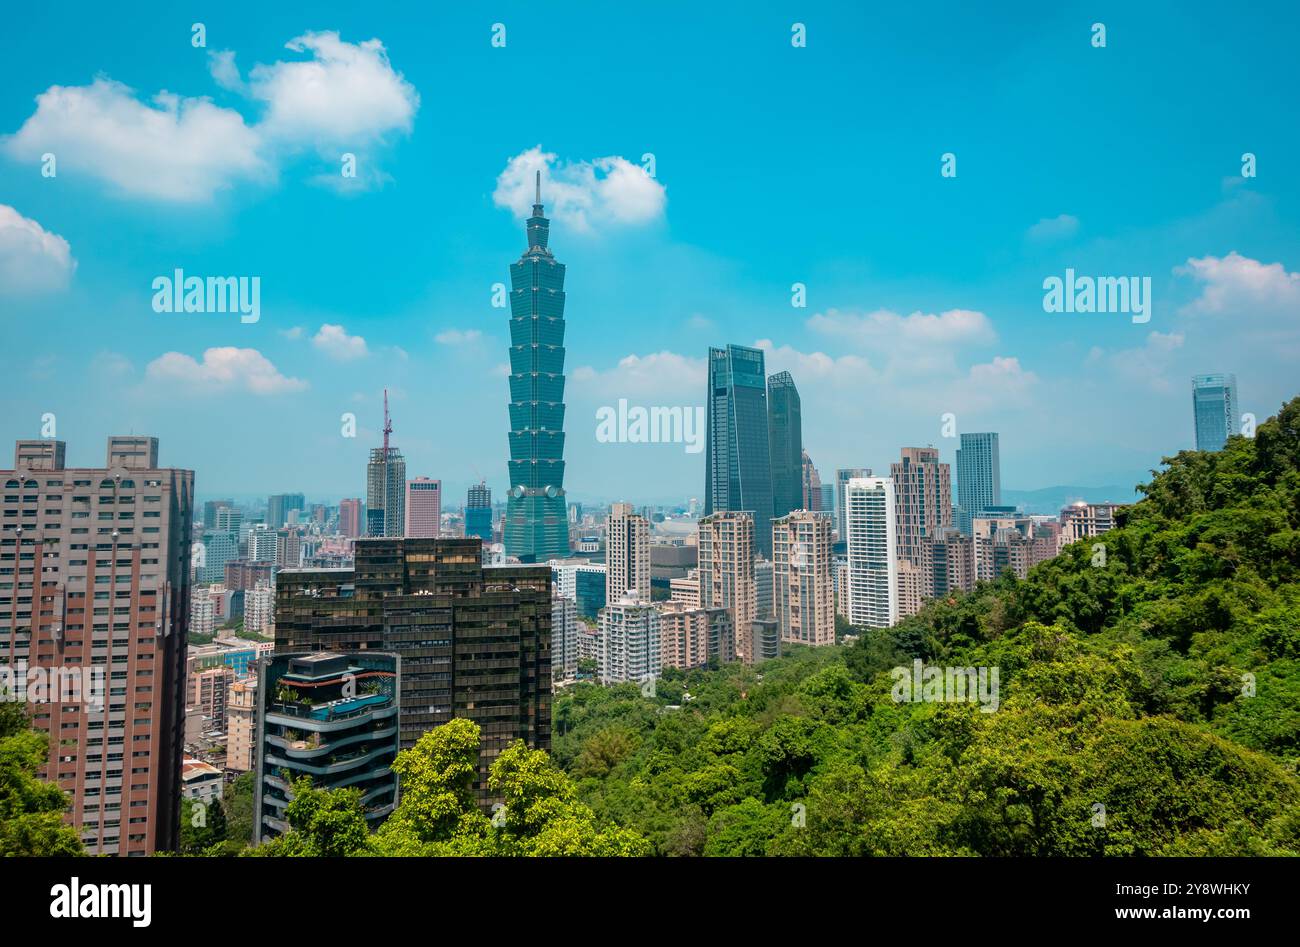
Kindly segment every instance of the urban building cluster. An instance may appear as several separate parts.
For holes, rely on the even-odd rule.
[[[483,740],[476,792],[488,805],[487,767],[513,741],[550,748],[552,689],[581,679],[648,684],[669,669],[772,660],[789,646],[831,646],[840,627],[887,629],[937,599],[1009,572],[1021,577],[1071,543],[1101,535],[1114,526],[1116,504],[1079,502],[1051,516],[1031,515],[1003,502],[999,434],[961,433],[953,470],[933,445],[903,447],[888,472],[845,466],[824,480],[803,444],[800,394],[789,371],[766,375],[763,350],[734,345],[709,350],[704,497],[672,508],[575,502],[564,491],[564,266],[553,257],[539,187],[522,256],[511,266],[507,490],[497,507],[486,481],[470,486],[459,510],[444,502],[441,480],[408,475],[385,402],[382,446],[370,450],[363,496],[310,504],[303,493],[272,494],[264,501],[196,500],[194,471],[161,465],[156,437],[110,437],[103,467],[68,467],[61,440],[21,440],[10,470],[0,470],[0,661],[9,666],[72,669],[94,691],[33,706],[32,723],[50,735],[50,759],[42,775],[69,793],[68,819],[94,854],[144,855],[177,848],[181,799],[211,805],[237,774],[254,773],[257,838],[280,834],[295,780],[359,788],[368,818],[383,819],[398,799],[392,759],[432,728],[460,716],[479,723]],[[1236,381],[1230,374],[1193,379],[1193,415],[1198,450],[1219,450],[1236,428]]]

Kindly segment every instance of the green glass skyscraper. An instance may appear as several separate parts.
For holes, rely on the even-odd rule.
[[[747,511],[752,514],[754,526],[754,549],[765,558],[771,558],[772,540],[771,521],[774,509],[767,395],[763,350],[729,344],[725,349],[709,348],[709,396],[707,422],[705,516],[720,511]]]
[[[789,372],[781,372],[768,377],[767,384],[769,441],[772,491],[774,500],[773,517],[782,518],[794,510],[805,508],[802,477],[804,456],[801,429],[801,402],[797,389]]]
[[[528,246],[518,262],[511,265],[510,376],[509,489],[503,535],[505,551],[528,564],[567,556],[569,549],[565,493],[563,488],[564,406],[564,265],[557,262],[548,248],[549,222],[543,215],[538,171],[535,202],[527,226]]]

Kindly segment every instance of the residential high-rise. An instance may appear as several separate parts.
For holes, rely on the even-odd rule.
[[[735,660],[734,645],[734,634],[731,623],[731,613],[725,609],[705,609],[681,601],[657,602],[655,608],[659,614],[660,663],[662,668],[690,669]]]
[[[773,564],[771,560],[755,557],[754,564],[754,581],[755,599],[754,618],[769,618],[774,616],[775,603],[774,594],[774,581]]]
[[[256,676],[233,682],[229,688],[226,703],[226,726],[227,742],[226,769],[240,773],[252,770],[255,759],[256,711]]]
[[[273,629],[274,617],[274,587],[268,582],[263,582],[245,591],[244,600],[244,629],[249,632],[268,633]]]
[[[925,595],[929,597],[942,597],[957,591],[968,591],[974,588],[977,577],[975,543],[971,536],[962,534],[956,527],[938,529],[924,541]]]
[[[248,532],[248,559],[252,562],[275,562],[277,557],[279,538],[279,531],[260,526]]]
[[[10,581],[0,584],[0,661],[14,671],[56,673],[77,685],[54,701],[32,706],[32,725],[50,735],[48,762],[40,774],[70,795],[65,820],[77,827],[90,853],[144,855],[177,847],[185,709],[185,653],[189,615],[194,472],[159,466],[157,437],[109,437],[105,468],[66,468],[64,441],[18,440],[13,470],[1,470],[0,562]]]
[[[769,426],[763,350],[729,344],[725,349],[709,349],[709,383],[706,449],[706,481],[705,516],[722,511],[748,512],[752,515],[755,550],[768,559],[771,554],[770,522],[774,509],[769,441]]]
[[[616,603],[629,593],[648,604],[651,599],[651,564],[649,523],[644,517],[633,512],[632,504],[614,503],[606,520],[607,529],[606,546],[606,603]]]
[[[831,524],[829,518],[808,510],[799,510],[777,519],[773,523],[773,569],[774,609],[782,641],[817,646],[835,644],[834,593],[831,569]]]
[[[229,499],[222,500],[213,500],[205,501],[203,505],[203,517],[202,524],[205,529],[213,529],[216,525],[216,514],[218,509],[233,508],[233,500]]]
[[[355,538],[363,535],[363,504],[361,498],[346,498],[339,501],[339,531],[344,537]]]
[[[755,620],[757,607],[754,568],[754,520],[750,512],[720,511],[700,519],[698,526],[699,603],[702,608],[722,608],[731,612],[734,640],[734,657],[746,663],[753,663],[754,656],[751,623]]]
[[[557,586],[552,588],[551,656],[552,674],[556,680],[572,678],[576,675],[578,658],[578,619],[576,601],[562,594]]]
[[[204,531],[201,538],[202,547],[194,558],[197,583],[206,584],[224,581],[226,563],[238,560],[238,533],[214,530]]]
[[[961,433],[960,446],[956,452],[957,496],[958,500],[957,525],[963,535],[970,536],[973,516],[989,507],[1001,505],[999,437],[996,432],[980,433]]]
[[[1115,512],[1123,504],[1107,503],[1092,503],[1078,502],[1062,509],[1060,513],[1061,532],[1060,543],[1062,547],[1082,539],[1094,537],[1113,529],[1115,525]]]
[[[868,478],[872,476],[872,469],[863,467],[841,468],[836,470],[836,504],[835,508],[837,539],[840,543],[846,542],[847,530],[845,518],[845,487],[850,479],[857,478]]]
[[[402,539],[357,539],[353,569],[284,569],[276,578],[275,652],[318,651],[355,652],[386,651],[402,655],[400,732],[402,749],[412,747],[423,733],[458,716],[472,719],[482,727],[479,797],[486,800],[486,769],[511,742],[520,738],[533,748],[550,749],[552,575],[547,565],[484,567],[478,538]]]
[[[801,405],[799,393],[789,372],[780,372],[767,378],[769,448],[771,467],[771,485],[773,497],[773,517],[782,517],[794,509],[807,508],[804,498],[803,462],[806,456],[802,446]],[[763,529],[761,522],[755,528]]]
[[[441,516],[441,481],[423,477],[419,477],[407,482],[405,504],[405,536],[409,538],[435,538],[440,534]]]
[[[952,525],[952,501],[949,464],[940,463],[938,450],[932,447],[916,448],[902,448],[901,461],[891,465],[891,478],[894,484],[897,522],[896,529],[897,555],[919,566],[923,562],[922,540],[939,528]]]
[[[257,706],[255,748],[254,843],[288,832],[287,810],[294,780],[305,775],[320,789],[352,788],[360,792],[367,821],[373,828],[391,813],[396,803],[398,779],[391,767],[398,752],[398,726],[403,669],[398,654],[366,651],[361,653],[282,653],[260,663],[255,697]]]
[[[845,488],[847,543],[847,617],[852,624],[883,629],[897,623],[899,616],[898,581],[898,559],[895,534],[897,520],[894,486],[892,478],[850,478]]]
[[[618,600],[607,604],[599,613],[601,656],[599,660],[599,675],[601,683],[609,685],[626,682],[644,683],[661,675],[660,614],[655,607],[633,595],[624,595]]]
[[[1192,383],[1196,449],[1200,451],[1221,451],[1228,437],[1236,432],[1238,403],[1235,373],[1197,375],[1192,377]]]
[[[564,484],[564,288],[565,266],[557,262],[548,246],[549,222],[543,213],[539,170],[536,197],[527,226],[528,247],[517,262],[511,265],[510,322],[509,489],[503,534],[506,553],[526,563],[539,563],[568,555],[569,547]]]
[[[405,495],[406,473],[405,461],[399,449],[390,445],[390,436],[393,430],[388,409],[387,390],[384,395],[383,447],[371,449],[367,470],[366,533],[367,537],[400,537],[405,527]]]
[[[468,490],[466,505],[464,511],[465,526],[464,531],[466,537],[478,537],[488,544],[493,540],[492,525],[492,511],[491,490],[483,481],[476,485],[471,485]]]

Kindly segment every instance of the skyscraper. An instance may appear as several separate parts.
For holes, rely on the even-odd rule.
[[[1238,403],[1235,374],[1194,375],[1192,380],[1196,449],[1200,451],[1222,451],[1228,437],[1235,432]]]
[[[804,497],[803,463],[806,455],[802,447],[801,418],[801,401],[790,372],[780,372],[769,377],[767,381],[769,443],[773,500],[773,517],[781,517],[793,510],[807,508]]]
[[[709,349],[709,385],[705,515],[723,511],[747,511],[753,515],[754,548],[765,557],[771,556],[771,519],[774,511],[767,403],[763,350],[729,344],[725,349]]]
[[[748,512],[720,511],[700,520],[698,526],[698,549],[699,599],[701,608],[722,608],[731,612],[734,647],[719,660],[738,659],[751,664],[754,657],[751,624],[756,617],[757,599],[754,568],[754,519]]]
[[[17,441],[14,469],[0,471],[4,485],[0,553],[10,580],[0,586],[0,665],[19,680],[0,678],[0,687],[25,682],[33,726],[50,734],[48,762],[40,775],[70,794],[66,820],[76,827],[90,853],[145,855],[177,846],[184,719],[185,653],[189,615],[194,472],[158,466],[157,437],[110,437],[105,468],[66,468],[63,441]],[[56,683],[41,696],[33,688],[39,676]]]
[[[288,519],[290,511],[296,510],[301,511],[304,507],[305,499],[302,493],[284,494],[273,495],[268,498],[268,505],[267,524],[273,528],[277,528],[284,525]]]
[[[415,538],[435,538],[439,535],[441,519],[441,481],[422,476],[407,482],[405,504],[405,536]]]
[[[847,529],[845,517],[845,487],[850,479],[857,478],[867,478],[872,476],[872,469],[861,467],[859,468],[841,468],[836,470],[836,517],[837,539],[841,544],[847,540]]]
[[[557,262],[548,247],[549,223],[542,210],[539,170],[535,203],[527,223],[528,247],[518,261],[511,265],[510,376],[509,490],[503,536],[506,552],[526,563],[543,562],[569,554],[564,477],[564,288],[565,266]]]
[[[645,604],[651,601],[651,571],[649,525],[644,517],[633,512],[632,504],[613,503],[607,521],[606,562],[606,601],[610,604],[617,603],[626,595],[632,595]]]
[[[389,444],[392,426],[388,410],[387,390],[384,394],[384,423],[382,448],[371,448],[367,472],[366,535],[370,537],[400,537],[405,527],[405,494],[406,472],[404,459],[400,451]]]
[[[482,480],[479,485],[471,485],[468,490],[466,506],[464,511],[465,525],[464,532],[466,537],[477,536],[486,543],[491,543],[493,538],[492,523],[492,508],[491,491]]]
[[[896,520],[894,483],[891,478],[850,478],[845,489],[848,558],[846,582],[848,597],[846,615],[852,624],[883,629],[896,624],[899,617],[898,560],[895,538]]]
[[[801,475],[801,505],[796,508],[812,511],[821,511],[822,487],[820,476],[806,450],[802,452]]]
[[[949,464],[939,463],[938,449],[931,447],[919,448],[902,448],[901,461],[890,465],[894,485],[897,522],[897,556],[919,566],[923,562],[922,540],[939,528],[952,525],[951,481]]]
[[[831,527],[829,518],[804,509],[774,520],[773,565],[774,608],[782,640],[816,646],[835,644],[833,581],[831,571]]]
[[[961,433],[960,446],[956,452],[957,484],[958,498],[957,525],[964,536],[971,536],[971,518],[987,508],[1001,505],[999,438],[997,433]]]

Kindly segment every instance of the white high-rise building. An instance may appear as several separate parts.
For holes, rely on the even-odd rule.
[[[850,478],[845,487],[848,574],[846,583],[848,596],[847,618],[855,625],[881,628],[893,626],[899,619],[898,572],[895,529],[896,519],[894,484],[891,478]]]
[[[599,613],[601,657],[599,663],[600,682],[604,684],[628,682],[642,683],[659,675],[661,671],[660,616],[656,608],[628,593],[615,603],[607,604]]]
[[[275,562],[277,558],[279,536],[278,531],[262,525],[254,528],[248,534],[248,560],[256,562]]]
[[[191,597],[189,631],[190,635],[199,635],[210,636],[214,634],[216,625],[216,603],[211,596],[208,586],[198,586],[193,591]]]
[[[259,583],[253,588],[244,591],[244,630],[267,634],[274,628],[274,587],[264,581]]]
[[[569,679],[576,675],[579,657],[578,650],[578,620],[576,603],[573,599],[562,594],[558,588],[553,587],[552,594],[551,658],[552,676],[557,679]]]
[[[648,520],[634,512],[631,503],[614,503],[606,520],[606,602],[616,602],[629,593],[648,603],[651,599],[650,584],[650,534]]]

